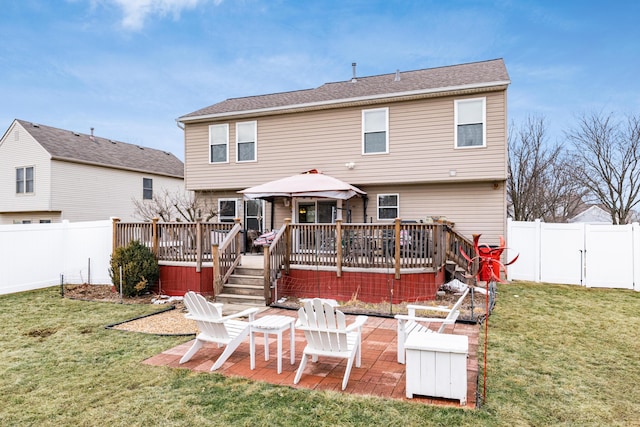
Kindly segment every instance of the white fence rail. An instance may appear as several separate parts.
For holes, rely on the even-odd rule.
[[[0,294],[4,294],[42,288],[60,284],[62,275],[64,283],[75,284],[89,283],[106,284],[111,282],[108,271],[112,245],[112,222],[107,220],[92,222],[37,224],[0,225]]]
[[[640,279],[640,225],[636,223],[624,225],[586,224],[581,223],[561,224],[544,223],[540,221],[530,222],[508,221],[507,259],[512,259],[515,255],[520,254],[518,261],[508,267],[508,279],[564,284],[573,284],[592,287],[618,288],[640,290],[638,283]]]

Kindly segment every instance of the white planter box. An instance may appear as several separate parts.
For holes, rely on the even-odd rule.
[[[406,398],[411,398],[415,395],[420,395],[453,399],[459,399],[461,405],[466,405],[467,389],[467,371],[468,337],[463,335],[456,335],[433,333],[411,333],[405,344],[406,354]]]

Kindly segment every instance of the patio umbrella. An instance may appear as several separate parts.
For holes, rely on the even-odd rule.
[[[306,172],[262,184],[239,191],[247,198],[252,199],[263,199],[271,201],[277,197],[285,197],[289,198],[298,197],[307,197],[326,198],[346,200],[357,195],[365,195],[366,193],[358,188],[336,178],[326,175],[315,169]]]

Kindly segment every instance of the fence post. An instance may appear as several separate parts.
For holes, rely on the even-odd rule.
[[[341,227],[342,223],[342,219],[336,219],[336,239],[337,261],[336,259],[337,267],[337,277],[341,277],[342,273],[342,257],[343,253],[342,246],[342,232]]]
[[[271,285],[270,277],[271,279],[270,264],[270,245],[264,245],[263,247],[264,271],[263,269],[264,275],[263,285],[264,287],[264,297],[266,305],[270,305],[272,303],[271,298],[271,293],[270,289]]]
[[[120,221],[120,218],[114,217],[112,219],[112,254],[114,253],[117,248],[119,243],[118,238],[117,225]]]
[[[156,257],[157,259],[158,255],[159,238],[158,233],[158,224],[159,218],[155,216],[152,220],[152,251]]]

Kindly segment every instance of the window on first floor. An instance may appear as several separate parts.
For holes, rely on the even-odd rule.
[[[362,115],[363,149],[363,154],[388,153],[388,108],[378,108],[380,109],[363,110]]]
[[[209,125],[209,139],[210,163],[227,163],[228,161],[229,124]]]
[[[250,122],[241,122],[236,124],[237,157],[237,161],[240,162],[256,161],[257,157],[257,121],[252,121]]]
[[[237,199],[218,199],[218,216],[220,222],[233,222],[237,216]]]
[[[34,167],[20,167],[16,169],[16,194],[34,193]]]
[[[143,178],[143,200],[151,200],[153,197],[153,180],[149,178]]]
[[[476,147],[482,147],[486,145],[485,141],[486,119],[485,106],[486,98],[475,98],[469,99],[455,100],[455,148]]]
[[[399,217],[399,194],[378,194],[377,199],[377,214],[378,220],[383,220],[394,219]]]

